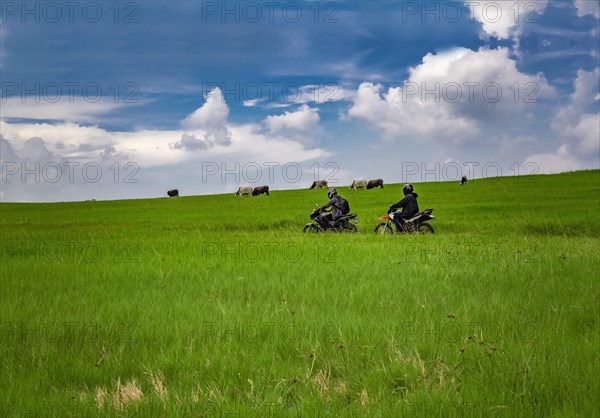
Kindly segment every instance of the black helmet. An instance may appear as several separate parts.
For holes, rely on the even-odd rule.
[[[328,194],[327,194],[329,199],[330,199],[334,196],[338,194],[337,190],[335,188],[331,188],[328,190]]]
[[[408,184],[408,183],[403,186],[403,192],[405,196],[408,194],[413,192],[414,190],[412,184]]]

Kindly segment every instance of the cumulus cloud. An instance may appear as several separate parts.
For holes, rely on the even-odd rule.
[[[0,197],[4,200],[8,197],[16,195],[20,197],[33,195],[40,192],[62,174],[63,165],[67,160],[61,156],[54,153],[48,149],[44,140],[39,137],[33,137],[26,140],[20,149],[15,150],[12,144],[0,133],[0,147],[1,153],[0,157],[1,169]]]
[[[470,16],[482,24],[483,30],[487,36],[494,36],[500,39],[509,39],[512,31],[521,24],[531,22],[537,22],[535,14],[542,14],[548,4],[548,0],[533,0],[525,2],[491,1],[469,1],[465,0],[464,3],[469,8]]]
[[[567,126],[564,131],[566,135],[575,138],[579,141],[578,147],[580,152],[587,154],[595,155],[597,157],[600,151],[600,113],[595,114],[586,114],[582,115],[578,123],[574,126]]]
[[[26,141],[21,152],[22,157],[29,160],[38,161],[47,161],[51,160],[54,154],[47,149],[42,138],[38,137],[32,137]]]
[[[382,85],[365,82],[360,85],[348,113],[350,117],[366,119],[383,130],[387,138],[412,138],[421,141],[449,141],[459,143],[477,137],[481,130],[490,126],[512,124],[529,119],[534,109],[533,104],[543,97],[554,97],[555,93],[542,74],[532,75],[521,73],[516,66],[516,62],[509,57],[509,52],[507,48],[471,50],[463,47],[435,54],[427,54],[420,65],[409,69],[409,77],[400,87],[390,87],[386,92]]]
[[[118,145],[118,132],[109,132],[97,126],[84,126],[73,123],[50,124],[46,123],[8,123],[0,121],[0,129],[4,134],[4,139],[9,139],[14,146],[24,148],[28,140],[35,137],[43,138],[45,146],[49,147],[67,158],[71,158],[101,160],[108,155],[112,157],[120,152],[123,159],[127,159],[127,152],[132,149],[122,145]]]
[[[448,106],[441,106],[437,103],[429,104],[414,98],[408,100],[402,95],[405,91],[403,87],[391,88],[385,93],[382,85],[365,82],[359,86],[356,97],[348,113],[352,117],[365,119],[384,131],[387,138],[409,137],[423,141],[431,139],[438,134],[443,134],[445,138],[458,138],[471,137],[477,133],[479,129],[475,123],[458,115],[454,117]]]
[[[552,153],[535,154],[527,157],[524,162],[523,166],[535,167],[534,174],[547,174],[578,170],[584,168],[584,166],[575,156],[571,155],[569,148],[565,145],[562,145],[556,152]]]
[[[0,162],[4,162],[15,161],[17,157],[10,142],[6,140],[0,132]]]
[[[228,129],[228,124],[229,108],[222,95],[221,90],[217,87],[205,95],[205,103],[200,107],[181,121],[181,125],[185,130],[193,132],[184,134],[179,142],[175,143],[174,147],[178,149],[194,150],[205,149],[214,145],[222,145],[226,146],[231,144],[231,140]],[[202,136],[199,140],[195,135]]]
[[[302,143],[309,144],[313,142],[315,137],[320,131],[319,127],[320,117],[317,109],[312,108],[303,103],[297,110],[284,112],[282,115],[271,115],[266,117],[263,122],[268,134],[276,138],[281,136],[293,138],[295,140]]]
[[[581,17],[588,15],[593,15],[596,19],[600,19],[600,2],[593,0],[574,0],[574,3],[577,10],[577,15]]]
[[[285,112],[281,115],[272,115],[265,118],[264,123],[271,132],[275,133],[279,133],[286,130],[293,130],[303,132],[310,132],[316,128],[320,120],[317,109],[311,108],[308,105],[304,104],[295,111]]]
[[[0,121],[2,162],[2,168],[11,170],[10,179],[1,184],[0,197],[3,201],[42,201],[126,198],[156,196],[173,187],[183,188],[189,193],[225,192],[234,186],[226,184],[240,178],[239,170],[246,164],[263,167],[263,182],[270,178],[267,168],[292,164],[297,168],[299,164],[328,156],[328,152],[322,148],[308,147],[297,139],[297,134],[309,135],[318,126],[319,118],[315,109],[304,107],[269,120],[269,129],[265,129],[265,124],[254,123],[239,125],[230,124],[227,120],[228,108],[208,97],[207,102],[181,122],[182,129],[170,130],[141,130],[129,132],[109,131],[97,126],[83,126],[73,123],[33,123]],[[202,167],[205,162],[229,172],[238,171],[237,175],[222,177],[218,174],[208,180],[202,177]],[[41,181],[21,181],[22,166],[29,169],[39,163],[37,173]],[[51,169],[58,167],[64,171],[61,179],[55,182],[44,179],[44,164]],[[97,182],[86,181],[84,168],[90,166],[90,175],[99,167],[103,177]],[[280,187],[290,187],[280,172],[271,184]],[[225,130],[228,138],[227,145],[214,137]],[[75,169],[74,180],[69,182],[67,173],[70,168]],[[222,123],[214,125],[212,115]],[[124,179],[133,179],[137,181],[125,183]],[[181,141],[173,145],[173,137]],[[200,149],[204,152],[188,152]]]
[[[551,123],[551,128],[562,144],[554,153],[539,153],[525,157],[525,163],[534,163],[538,165],[540,173],[552,173],[593,167],[597,168],[600,163],[600,112],[598,112],[598,100],[597,93],[599,86],[600,67],[590,72],[581,70],[577,71],[577,76],[574,82],[574,90],[567,104],[559,108]]]
[[[598,98],[597,94],[599,87],[600,68],[596,68],[594,71],[588,72],[581,70],[577,71],[577,76],[574,82],[574,91],[571,96],[568,104],[559,109],[552,122],[552,129],[562,138],[575,146],[575,151],[584,155],[592,155],[597,157],[600,152],[600,112],[589,113],[598,108]]]
[[[17,160],[26,160],[43,162],[51,159],[53,155],[45,146],[43,138],[33,137],[25,141],[22,148],[18,154],[14,149],[11,143],[0,133],[0,151],[1,149],[0,161],[3,163],[13,162]]]
[[[175,149],[181,149],[194,151],[197,150],[205,150],[213,146],[214,142],[209,140],[200,139],[196,138],[196,136],[185,133],[181,136],[181,140],[173,144]]]

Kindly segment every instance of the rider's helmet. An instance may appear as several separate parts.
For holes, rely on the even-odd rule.
[[[414,190],[412,184],[408,184],[408,183],[403,186],[403,193],[406,197],[406,195],[413,192]]]
[[[330,200],[333,196],[334,196],[338,194],[337,190],[334,188],[330,188],[327,195]]]

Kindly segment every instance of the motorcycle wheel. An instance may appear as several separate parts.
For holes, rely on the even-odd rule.
[[[430,224],[426,222],[423,222],[419,224],[418,229],[418,233],[421,234],[425,234],[434,233],[434,229],[433,228]]]
[[[354,224],[347,222],[342,226],[344,232],[346,232],[357,233],[358,231],[357,227]]]
[[[392,234],[394,233],[394,226],[390,225],[386,223],[380,223],[380,224],[376,226],[374,232],[377,234],[383,235]]]
[[[314,224],[308,224],[310,225],[305,225],[304,229],[303,227],[303,232],[306,233],[316,233],[320,232],[319,228]]]

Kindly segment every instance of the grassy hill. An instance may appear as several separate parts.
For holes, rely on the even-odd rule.
[[[554,175],[481,179],[460,188],[456,182],[415,184],[421,208],[435,207],[434,236],[378,236],[373,233],[378,217],[402,197],[401,184],[364,192],[338,188],[359,216],[359,234],[304,235],[301,231],[315,203],[326,202],[325,190],[272,191],[271,196],[234,198],[232,194],[139,200],[35,204],[0,203],[1,259],[1,340],[0,416],[399,416],[598,416],[600,387],[599,338],[600,262],[600,170]]]

